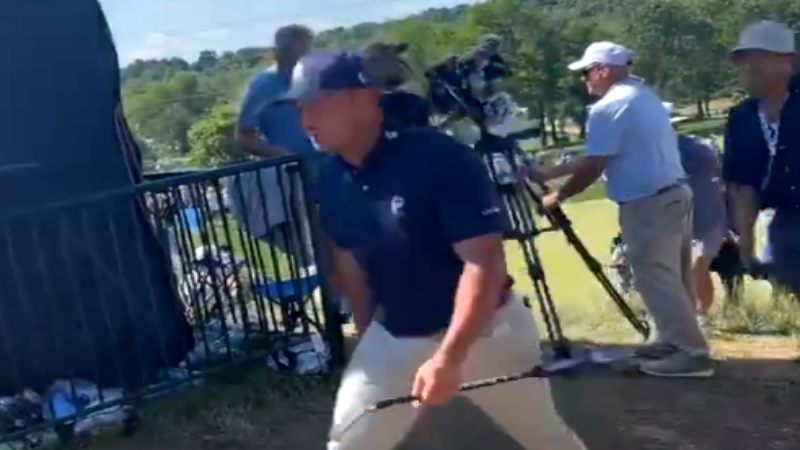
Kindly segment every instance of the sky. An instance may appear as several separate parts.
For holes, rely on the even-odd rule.
[[[475,3],[479,0],[134,0],[100,0],[114,35],[122,66],[136,59],[178,56],[190,60],[196,58],[200,50],[209,49],[221,51],[250,46],[268,46],[276,28],[287,23],[301,23],[317,31],[369,21],[380,21],[399,18],[431,8],[450,7],[466,3]]]

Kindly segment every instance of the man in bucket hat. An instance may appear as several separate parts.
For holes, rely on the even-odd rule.
[[[379,103],[380,92],[361,55],[347,52],[314,52],[302,58],[295,69],[288,98],[297,100],[305,127],[330,157],[321,167],[316,188],[321,226],[331,242],[335,284],[347,298],[360,339],[340,383],[328,446],[330,450],[392,450],[402,441],[420,411],[412,405],[401,405],[364,415],[366,407],[383,399],[411,394],[424,405],[448,402],[462,382],[528,370],[540,362],[537,333],[531,313],[508,288],[502,241],[503,224],[495,188],[481,159],[468,148],[432,128],[394,128],[386,122]],[[524,449],[578,450],[584,448],[556,414],[546,379],[528,379],[473,391],[465,397],[487,412]]]
[[[743,29],[731,55],[738,70],[740,83],[752,95],[730,111],[726,128],[725,151],[723,159],[723,178],[729,186],[731,204],[739,234],[741,255],[746,267],[753,273],[760,273],[760,263],[754,256],[754,226],[759,210],[772,208],[776,211],[769,229],[772,256],[771,275],[780,283],[786,286],[796,297],[800,297],[800,126],[800,92],[797,86],[791,86],[796,54],[795,33],[784,24],[767,20],[752,23]]]

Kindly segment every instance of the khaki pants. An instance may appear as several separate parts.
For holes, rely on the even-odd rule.
[[[338,392],[328,450],[391,450],[399,445],[410,430],[420,411],[409,405],[400,405],[359,417],[366,406],[383,399],[408,395],[417,369],[436,349],[439,343],[435,338],[394,338],[378,322],[373,322],[360,341],[344,375]],[[559,417],[552,401],[549,383],[544,379],[528,379],[476,390],[464,395],[481,408],[524,449],[581,450],[585,448]],[[463,374],[464,382],[523,372],[540,363],[537,331],[530,311],[516,298],[497,313],[490,332],[475,344],[465,364]]]
[[[657,342],[672,344],[682,351],[695,356],[707,356],[709,352],[708,345],[699,326],[692,301],[692,275],[691,270],[692,248],[692,193],[688,186],[681,185],[660,194],[622,204],[619,209],[622,234],[627,245],[628,259],[634,274],[636,287],[654,320]]]

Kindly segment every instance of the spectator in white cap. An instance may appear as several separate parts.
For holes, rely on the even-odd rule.
[[[776,212],[769,228],[770,245],[772,253],[771,276],[800,299],[800,126],[800,87],[791,85],[794,61],[796,57],[795,34],[787,25],[772,21],[763,20],[752,23],[742,30],[738,43],[732,51],[732,58],[739,71],[740,84],[752,95],[730,111],[726,128],[725,151],[723,159],[723,177],[729,188],[731,204],[740,238],[739,246],[744,263],[753,275],[764,275],[762,266],[754,255],[754,226],[759,210],[772,208]]]
[[[641,372],[654,376],[673,377],[710,377],[713,373],[708,346],[700,328],[692,305],[691,248],[692,192],[688,186],[678,150],[676,133],[660,98],[641,82],[630,76],[632,52],[623,46],[609,41],[590,44],[580,60],[569,65],[570,69],[581,73],[590,93],[600,98],[589,112],[585,156],[539,173],[539,182],[569,175],[567,182],[544,198],[545,206],[550,207],[583,191],[605,173],[608,197],[620,205],[620,223],[636,285],[654,320],[657,333],[654,342],[637,350]]]

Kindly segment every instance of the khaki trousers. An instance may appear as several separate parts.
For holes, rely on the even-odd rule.
[[[636,287],[654,320],[657,342],[671,344],[683,351],[694,356],[707,356],[710,350],[697,321],[691,293],[693,288],[691,268],[692,248],[692,192],[688,186],[680,185],[659,194],[622,204],[619,209],[621,230],[627,246],[628,258],[634,275]]]
[[[366,406],[383,399],[408,395],[417,369],[436,349],[439,343],[436,338],[395,338],[379,323],[373,322],[361,339],[345,372],[338,392],[328,450],[391,450],[400,445],[421,411],[408,405],[400,405],[362,416],[354,425],[348,427],[363,411]],[[548,380],[543,379],[528,379],[476,390],[464,395],[472,402],[481,408],[512,438],[526,450],[542,449],[555,450],[584,450],[584,446],[560,418],[553,404]],[[488,334],[474,345],[464,367],[464,382],[518,373],[530,369],[541,362],[537,331],[531,312],[520,300],[515,298],[499,310]]]

